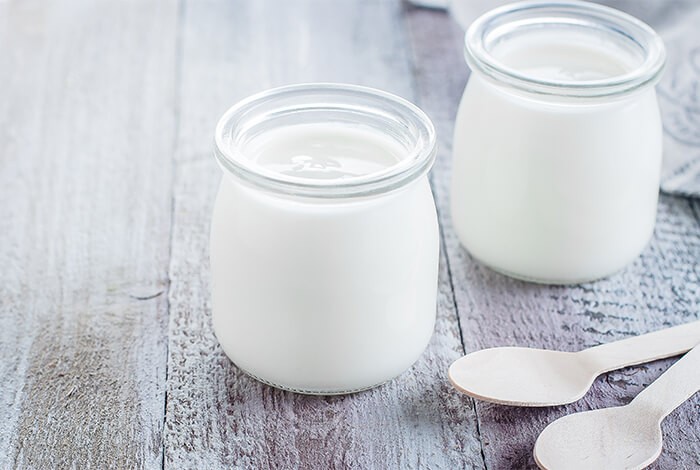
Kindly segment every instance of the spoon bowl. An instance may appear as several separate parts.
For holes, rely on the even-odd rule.
[[[573,414],[559,419],[548,425],[538,438],[535,445],[534,456],[537,463],[541,468],[548,470],[564,469],[568,470],[591,469],[641,469],[652,463],[660,454],[662,449],[662,435],[660,424],[666,416],[700,390],[700,346],[697,346],[672,366],[659,378],[637,395],[628,405]]]
[[[659,423],[650,413],[625,406],[597,410],[568,415],[550,424],[540,435],[535,445],[534,455],[537,463],[541,468],[552,470],[557,469],[584,470],[598,468],[621,469],[636,469],[645,467],[658,458],[662,449],[662,435]]]
[[[505,347],[481,350],[458,359],[450,366],[448,374],[451,381],[456,388],[464,393],[476,398],[502,404],[521,406],[548,406],[573,402],[585,394],[598,374],[595,366],[576,353],[516,347]]]

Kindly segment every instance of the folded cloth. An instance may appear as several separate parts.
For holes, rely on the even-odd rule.
[[[667,50],[667,68],[657,88],[661,109],[664,128],[664,161],[662,169],[661,189],[665,192],[693,197],[700,197],[700,26],[700,1],[684,2],[657,2],[671,8],[655,17],[647,18],[648,23],[657,30],[664,40]]]
[[[667,51],[666,69],[657,88],[664,127],[664,156],[662,169],[661,190],[667,193],[689,197],[700,197],[700,0],[602,0],[597,2],[622,10],[642,20],[654,28],[664,40]],[[499,5],[511,2],[500,0],[451,0],[450,11],[464,29],[479,15]]]

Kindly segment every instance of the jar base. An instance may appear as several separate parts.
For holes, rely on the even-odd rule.
[[[303,395],[322,396],[347,395],[366,391],[381,386],[391,381],[394,377],[390,379],[367,386],[353,389],[341,390],[310,390],[286,386],[264,379],[250,372],[234,363],[235,366],[245,374],[251,378],[259,382],[274,388]]]
[[[624,270],[631,262],[626,264],[622,267],[603,275],[577,278],[570,280],[566,280],[542,278],[523,275],[499,268],[483,261],[470,253],[470,255],[475,261],[489,269],[499,274],[518,280],[531,283],[543,285],[549,285],[562,286],[583,284],[602,280],[610,277]]]

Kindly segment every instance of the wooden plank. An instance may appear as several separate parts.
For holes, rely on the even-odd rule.
[[[412,9],[408,18],[416,63],[419,103],[435,118],[442,145],[433,175],[436,198],[439,206],[448,262],[453,278],[458,311],[466,350],[471,351],[487,347],[513,345],[559,349],[573,351],[597,344],[700,318],[700,218],[700,204],[696,201],[665,196],[661,198],[656,232],[652,243],[635,263],[623,272],[603,281],[571,287],[540,286],[512,280],[491,271],[474,261],[460,245],[452,228],[449,211],[449,193],[450,153],[453,124],[467,72],[462,56],[461,32],[444,13]],[[607,374],[596,382],[591,392],[581,401],[570,406],[541,409],[512,408],[478,402],[476,406],[487,468],[534,468],[532,450],[537,434],[551,421],[572,411],[624,404],[662,373],[674,361],[666,360]],[[664,422],[664,452],[653,468],[692,468],[700,465],[700,396],[695,396]],[[465,405],[471,401],[464,397]]]
[[[210,138],[217,118],[229,105],[248,94],[270,86],[299,81],[347,81],[379,87],[410,97],[412,93],[410,65],[398,2],[370,1],[232,2],[227,1],[186,2],[183,41],[182,115],[176,179],[170,302],[171,307],[165,440],[165,464],[166,468],[416,468],[428,465],[432,468],[483,468],[473,407],[449,391],[446,379],[446,366],[462,353],[447,264],[441,261],[438,321],[432,343],[417,365],[398,379],[377,389],[345,397],[306,397],[273,389],[249,379],[225,358],[212,332],[209,307],[208,268],[208,229],[214,194],[221,173],[212,161]]]
[[[173,3],[146,0],[127,4],[90,0],[44,2],[32,0],[0,3],[0,89],[4,90],[0,106],[0,361],[0,468],[160,468],[166,353],[167,277],[170,217],[171,159],[175,128],[172,110],[176,9]]]

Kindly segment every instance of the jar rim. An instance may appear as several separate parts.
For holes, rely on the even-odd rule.
[[[304,83],[273,88],[253,95],[239,102],[227,110],[217,123],[214,139],[215,158],[224,171],[252,185],[272,192],[295,196],[322,198],[345,198],[367,196],[389,192],[404,186],[428,172],[434,162],[436,154],[436,133],[431,120],[420,108],[399,96],[376,89],[357,85],[334,83]],[[283,115],[302,115],[304,111],[341,114],[347,119],[356,120],[358,125],[373,119],[375,129],[393,136],[403,136],[410,144],[407,156],[396,163],[379,171],[344,178],[322,179],[294,176],[270,170],[246,157],[239,136],[244,135],[254,127]]]
[[[534,0],[509,4],[490,11],[475,20],[465,33],[464,57],[472,70],[478,70],[497,82],[531,93],[581,98],[623,95],[658,82],[665,65],[666,53],[662,39],[650,26],[633,16],[613,8],[584,1],[572,0],[555,2]],[[643,52],[643,61],[629,72],[603,79],[562,81],[537,78],[507,66],[495,58],[487,49],[485,42],[488,35],[496,27],[509,26],[511,30],[535,24],[540,27],[568,25],[611,34],[638,47]]]

